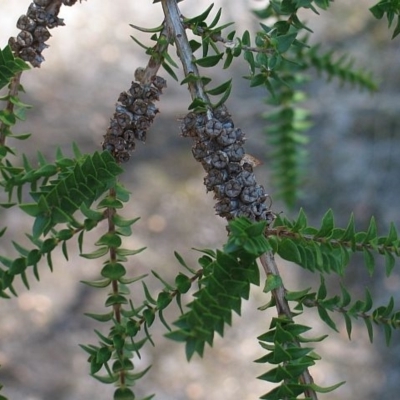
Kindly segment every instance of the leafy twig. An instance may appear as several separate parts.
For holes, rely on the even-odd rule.
[[[276,304],[278,315],[285,315],[289,320],[293,320],[291,311],[288,302],[285,297],[285,293],[286,291],[282,283],[281,285],[271,291]],[[280,274],[272,252],[267,252],[260,257],[260,261],[263,267],[267,277],[272,275],[276,277],[280,277]],[[307,368],[302,373],[299,379],[306,385],[313,385],[313,379]],[[318,398],[316,393],[311,387],[304,389],[304,394],[309,398],[313,400],[317,400]],[[300,348],[300,343],[296,341],[296,345]]]

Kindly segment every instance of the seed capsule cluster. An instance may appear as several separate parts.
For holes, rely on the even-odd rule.
[[[257,183],[252,165],[245,155],[244,145],[245,137],[241,129],[235,127],[227,108],[223,105],[214,110],[212,114],[191,112],[184,117],[181,126],[182,136],[191,137],[194,141],[192,152],[195,159],[200,162],[207,173],[204,183],[208,191],[213,191],[217,202],[215,206],[217,214],[228,219],[242,216],[254,220],[271,220],[272,214],[267,203],[268,196],[263,187]]]
[[[149,84],[144,84],[137,82],[144,71],[140,67],[135,74],[137,81],[133,82],[129,90],[120,94],[113,117],[110,120],[109,128],[104,136],[103,149],[111,152],[117,162],[123,163],[128,161],[135,148],[135,140],[145,142],[147,132],[159,110],[153,102],[158,100],[163,88],[166,88],[166,80],[156,75]]]
[[[57,17],[62,4],[69,6],[75,4],[77,0],[34,0],[30,5],[26,14],[20,16],[17,22],[17,28],[21,31],[16,37],[12,37],[8,40],[10,46],[17,56],[28,62],[34,67],[39,67],[44,60],[41,52],[49,46],[45,43],[51,36],[49,29],[59,26],[65,25],[62,19]]]

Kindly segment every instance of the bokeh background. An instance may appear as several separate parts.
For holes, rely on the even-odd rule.
[[[400,167],[399,91],[400,39],[391,40],[385,21],[375,21],[368,10],[377,0],[360,0],[356,2],[335,1],[329,11],[316,16],[310,12],[303,15],[314,31],[313,42],[322,41],[325,50],[332,48],[340,55],[349,51],[355,59],[355,66],[372,71],[381,86],[377,94],[371,95],[333,81],[329,84],[316,74],[306,88],[309,98],[305,106],[312,112],[314,125],[310,133],[310,165],[299,206],[304,208],[315,225],[330,206],[334,210],[338,225],[344,226],[354,210],[358,229],[366,228],[371,215],[375,215],[382,234],[386,233],[391,220],[399,227]],[[67,26],[53,30],[42,68],[25,73],[22,81],[27,93],[21,96],[23,101],[33,105],[27,122],[18,124],[16,131],[33,133],[31,141],[11,143],[33,160],[38,149],[51,160],[58,146],[71,155],[71,142],[75,140],[84,151],[98,151],[119,93],[129,87],[135,69],[146,64],[147,58],[129,36],[135,34],[144,41],[149,40],[128,25],[158,26],[162,19],[161,7],[149,1],[89,0],[70,8],[62,7],[61,15]],[[31,281],[31,291],[19,286],[19,297],[0,303],[0,382],[5,385],[4,393],[12,400],[110,400],[114,389],[101,384],[89,377],[86,355],[77,344],[97,343],[92,329],[108,329],[84,316],[84,312],[102,312],[106,293],[86,287],[79,280],[95,279],[99,274],[100,264],[77,257],[71,245],[69,263],[59,254],[53,274],[43,265],[40,282]],[[168,87],[159,104],[160,111],[145,145],[138,146],[121,179],[132,192],[131,201],[124,211],[127,217],[141,217],[126,245],[135,248],[146,246],[147,250],[132,259],[129,265],[132,274],[149,273],[152,268],[171,281],[180,269],[172,251],[177,250],[194,267],[199,254],[190,248],[218,248],[225,240],[225,222],[214,215],[212,196],[205,193],[202,168],[191,157],[191,142],[179,136],[179,117],[185,115],[189,99],[188,91],[168,78]],[[273,313],[260,312],[256,309],[270,300],[259,288],[255,288],[249,301],[244,303],[242,317],[235,317],[233,327],[228,329],[224,338],[217,338],[214,349],[207,349],[204,359],[186,363],[183,347],[164,338],[165,328],[161,325],[152,330],[156,347],[146,346],[135,365],[139,370],[154,364],[136,390],[141,397],[154,392],[159,400],[180,400],[255,399],[269,390],[269,385],[254,378],[264,372],[266,367],[251,362],[264,354],[255,337],[266,331]],[[320,396],[325,399],[393,399],[398,397],[400,360],[399,333],[394,334],[392,348],[386,349],[382,332],[376,331],[376,342],[371,346],[363,323],[354,325],[352,341],[348,341],[342,321],[338,320],[340,333],[331,332],[311,311],[302,320],[313,327],[313,336],[329,333],[330,337],[316,347],[323,360],[310,371],[319,385],[330,385],[346,379],[347,384],[332,394]],[[264,162],[257,170],[257,178],[273,196],[274,191],[269,182],[269,151],[263,131],[266,122],[260,116],[268,110],[263,100],[268,94],[262,89],[249,89],[247,81],[239,78],[247,73],[247,66],[238,60],[230,71],[211,71],[215,79],[237,78],[228,106],[236,122],[247,134],[246,150]],[[389,279],[385,278],[382,264],[378,265],[378,272],[370,279],[360,259],[351,264],[346,282],[360,299],[369,284],[380,306],[391,296],[399,297],[399,274],[396,270]],[[215,0],[215,9],[224,6],[224,20],[235,20],[237,32],[255,28],[257,22],[248,10],[266,3],[254,0]],[[10,240],[24,241],[24,232],[29,232],[29,220],[17,210],[1,211],[2,224],[10,226],[0,245],[0,254],[11,257],[15,254]],[[9,37],[17,34],[16,21],[29,5],[29,0],[14,2],[0,0],[0,47],[5,47]],[[316,278],[287,263],[279,261],[283,276],[290,290],[316,285]],[[185,0],[181,5],[182,12],[188,16],[205,9],[210,2],[205,0]],[[86,251],[90,251],[101,232],[101,228],[87,237]],[[139,301],[143,295],[140,283],[133,288],[132,299]],[[147,282],[155,294],[160,288],[159,282],[150,276]],[[291,215],[276,199],[273,210]],[[172,309],[166,316],[170,322],[179,314]],[[331,285],[337,289],[334,278]]]

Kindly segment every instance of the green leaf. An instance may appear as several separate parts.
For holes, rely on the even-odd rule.
[[[135,400],[136,396],[134,394],[131,389],[127,388],[119,388],[115,390],[113,399],[116,400]]]
[[[112,310],[111,312],[103,314],[85,313],[83,314],[86,316],[96,320],[96,321],[103,322],[107,322],[111,320],[112,320],[114,313]]]
[[[104,288],[110,285],[111,284],[111,280],[109,279],[101,279],[103,280],[95,281],[82,281],[80,282],[88,286],[96,288]]]
[[[104,245],[109,247],[116,248],[120,247],[122,243],[121,237],[117,234],[114,232],[109,232],[100,237],[100,239],[94,244],[98,246]]]
[[[321,387],[317,385],[314,383],[310,384],[310,386],[315,392],[320,393],[328,393],[333,391],[344,384],[345,384],[345,381],[344,381],[328,387]]]
[[[189,19],[185,18],[184,21],[185,23],[190,24],[198,23],[202,22],[206,20],[209,14],[214,6],[214,4],[211,4],[204,12],[197,16]]]
[[[317,304],[317,307],[318,313],[322,321],[326,323],[329,327],[337,332],[338,332],[338,330],[335,323],[334,322],[330,317],[328,314],[327,310],[320,304]]]
[[[205,92],[212,96],[216,95],[219,95],[225,92],[232,87],[232,79],[229,79],[229,80],[225,82],[219,86],[213,89],[208,90]]]
[[[178,81],[178,77],[177,76],[170,66],[165,62],[162,62],[162,66],[169,75],[176,81]]]
[[[320,229],[315,236],[316,237],[329,237],[331,234],[334,228],[334,217],[332,209],[329,209],[325,214],[323,217],[321,227]]]
[[[110,262],[105,265],[101,271],[101,275],[106,278],[108,278],[112,280],[118,280],[122,278],[122,277],[126,275],[126,270],[124,266],[122,264],[118,263],[114,263]]]
[[[368,271],[369,275],[372,277],[374,273],[375,267],[375,260],[373,254],[366,248],[364,248],[363,251],[364,257],[364,261]]]
[[[365,244],[370,243],[368,242],[374,241],[377,237],[377,230],[376,221],[374,217],[371,217],[370,223],[368,229],[366,236],[363,242]]]
[[[325,280],[323,276],[321,274],[320,279],[320,286],[317,295],[317,300],[323,300],[326,298],[327,294],[327,289],[325,284]]]
[[[109,249],[108,247],[100,247],[100,248],[96,250],[91,253],[80,254],[81,256],[82,257],[88,259],[96,259],[101,257],[108,253]]]
[[[293,240],[285,238],[279,243],[278,248],[278,254],[283,258],[289,261],[300,264],[301,262],[301,257],[298,249],[296,245]]]
[[[222,54],[213,55],[197,59],[193,62],[201,67],[206,67],[204,68],[212,67],[216,66],[221,59],[223,58],[224,54],[225,53],[220,53]]]
[[[25,271],[27,267],[26,259],[25,257],[22,257],[15,259],[12,264],[10,269],[9,270],[10,274],[14,275],[21,274]]]
[[[279,53],[283,53],[287,51],[293,43],[296,38],[297,34],[297,32],[288,34],[284,35],[281,35],[277,37],[276,38],[277,45],[276,46],[277,50]]]
[[[282,286],[283,282],[282,283],[282,278],[278,275],[268,274],[263,291],[263,292],[267,293],[278,288]]]
[[[181,273],[178,274],[175,279],[175,284],[177,288],[178,291],[183,294],[183,293],[187,293],[191,286],[191,282],[190,278],[185,275]]]

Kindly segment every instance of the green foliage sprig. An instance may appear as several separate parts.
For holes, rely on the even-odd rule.
[[[388,22],[388,27],[390,28],[396,16],[397,16],[397,21],[396,26],[393,33],[392,38],[393,39],[400,34],[400,5],[398,0],[380,0],[377,4],[370,8],[371,13],[378,19],[382,19],[386,15]]]
[[[346,228],[335,227],[333,211],[328,209],[322,220],[320,229],[308,225],[306,215],[301,209],[296,220],[290,221],[282,216],[278,216],[273,227],[267,234],[271,234],[270,242],[275,252],[285,259],[293,262],[313,272],[328,273],[335,273],[339,275],[343,275],[350,260],[350,255],[359,252],[363,253],[365,263],[368,273],[372,276],[375,269],[375,260],[374,253],[382,255],[385,260],[386,276],[390,275],[395,265],[396,257],[400,257],[400,242],[395,225],[391,224],[388,236],[379,236],[377,230],[375,219],[371,218],[367,231],[356,232],[354,216],[351,216]]]

